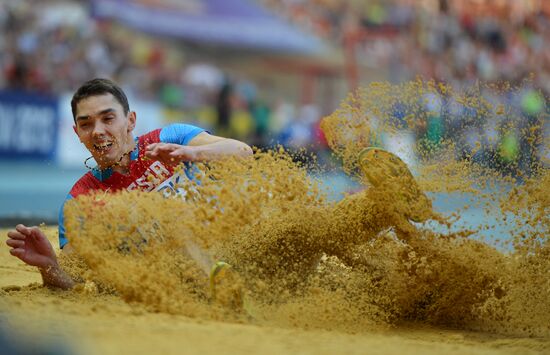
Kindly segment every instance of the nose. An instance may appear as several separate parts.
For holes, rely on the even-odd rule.
[[[105,125],[101,122],[96,122],[94,125],[92,133],[94,137],[98,136],[102,136],[105,135]]]

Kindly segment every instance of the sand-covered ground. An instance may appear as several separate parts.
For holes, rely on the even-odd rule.
[[[484,333],[431,327],[420,324],[410,324],[377,331],[369,331],[352,334],[334,331],[283,328],[250,324],[228,323],[146,311],[140,304],[129,304],[116,296],[83,291],[66,291],[50,290],[41,286],[40,274],[33,268],[26,266],[8,253],[8,248],[4,245],[0,254],[0,278],[2,311],[14,326],[9,328],[14,335],[12,339],[26,343],[38,335],[39,342],[55,341],[64,344],[70,351],[86,354],[151,353],[187,353],[192,354],[249,353],[274,354],[289,353],[312,354],[405,354],[523,354],[550,353],[550,339],[513,337]],[[55,228],[46,228],[53,245],[57,244]]]

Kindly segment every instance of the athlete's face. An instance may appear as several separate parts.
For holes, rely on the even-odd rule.
[[[134,111],[125,115],[122,105],[110,94],[91,96],[80,101],[76,107],[76,112],[75,125],[74,129],[80,140],[90,152],[98,164],[100,168],[106,168],[118,162],[120,158],[134,146],[132,132],[135,126],[136,118]]]

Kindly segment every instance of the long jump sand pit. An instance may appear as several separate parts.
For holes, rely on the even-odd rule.
[[[508,161],[512,147],[501,145],[499,162],[506,172],[472,158],[484,143],[472,144],[470,155],[456,160],[457,133],[439,137],[433,133],[410,148],[419,159],[413,179],[395,162],[377,167],[376,160],[365,159],[363,148],[409,130],[431,126],[436,111],[421,109],[435,94],[472,109],[466,123],[496,120],[510,109],[481,100],[478,92],[456,94],[449,88],[417,81],[396,86],[378,83],[349,97],[335,113],[321,123],[333,152],[342,159],[344,170],[363,184],[364,189],[339,201],[330,201],[310,171],[282,150],[256,153],[251,161],[227,160],[198,166],[198,182],[179,186],[179,194],[172,196],[141,192],[87,195],[70,201],[65,210],[67,234],[76,253],[59,258],[61,264],[79,284],[71,291],[50,290],[41,286],[38,272],[18,262],[6,252],[1,255],[0,277],[2,306],[11,339],[51,339],[73,351],[84,353],[337,353],[447,353],[451,354],[550,353],[550,175],[545,161],[534,159],[526,166]],[[506,233],[480,242],[480,229],[470,230],[456,223],[464,213],[459,208],[443,213],[433,210],[424,192],[468,194],[477,197],[478,212],[487,214],[486,230],[496,223],[507,225]],[[232,264],[215,279],[216,293],[210,288],[209,270],[217,259]],[[549,144],[539,139],[535,125],[524,131],[535,148]],[[54,245],[58,245],[54,226],[46,229]],[[507,120],[500,133],[514,131],[514,123]],[[402,120],[395,120],[396,104],[402,112]]]
[[[405,353],[434,354],[533,354],[550,352],[550,339],[500,335],[410,323],[388,328],[351,333],[315,329],[311,330],[249,323],[231,323],[193,318],[150,311],[140,304],[128,304],[118,296],[99,294],[92,290],[61,291],[48,289],[41,286],[39,274],[32,268],[25,266],[4,250],[0,255],[1,268],[0,279],[3,320],[13,341],[27,344],[34,340],[40,346],[67,349],[78,354],[161,353],[218,354],[223,353],[246,354],[254,353],[271,354],[291,353],[308,354],[401,354]],[[53,244],[57,243],[55,227],[45,229]]]
[[[248,354],[253,353],[274,354],[289,353],[312,354],[365,354],[399,354],[408,353],[431,354],[534,354],[550,352],[550,340],[546,339],[499,335],[415,324],[409,324],[383,329],[350,333],[335,331],[281,327],[250,323],[231,323],[193,318],[149,311],[140,304],[128,304],[118,296],[99,294],[92,290],[57,291],[41,287],[39,273],[9,255],[6,249],[0,254],[1,270],[0,276],[2,312],[9,324],[8,332],[13,334],[13,341],[27,343],[34,341],[40,346],[54,344],[77,354],[162,353],[218,354],[223,353]],[[57,243],[55,227],[45,229],[53,244]]]

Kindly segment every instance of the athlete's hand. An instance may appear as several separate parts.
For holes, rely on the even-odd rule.
[[[45,269],[58,266],[57,261],[57,257],[51,244],[42,231],[37,227],[27,227],[21,224],[17,225],[15,230],[12,230],[7,233],[8,238],[6,244],[11,247],[10,253],[29,265]]]
[[[146,146],[145,156],[150,159],[161,161],[164,165],[176,165],[182,162],[192,162],[197,160],[196,147],[167,143],[156,143]]]

